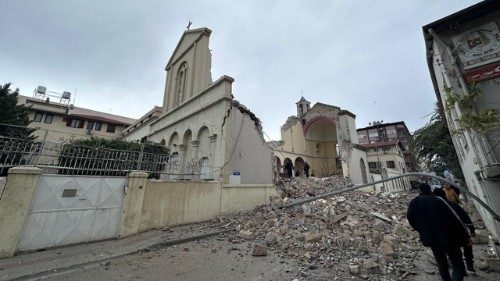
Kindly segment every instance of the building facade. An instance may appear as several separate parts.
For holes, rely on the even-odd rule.
[[[206,27],[185,31],[166,65],[166,80],[162,110],[159,116],[138,130],[127,130],[121,137],[126,139],[157,141],[166,147],[171,155],[166,173],[168,180],[219,180],[226,184],[272,184],[272,151],[263,138],[260,120],[249,110],[234,99],[232,91],[233,78],[224,75],[214,82],[211,76],[211,54],[209,48],[209,39],[212,31]]]
[[[445,118],[456,150],[468,189],[482,200],[499,215],[500,211],[500,140],[500,134],[498,124],[500,97],[498,93],[500,89],[500,1],[484,1],[422,27],[427,50],[427,61],[436,95]],[[477,208],[490,232],[498,239],[500,235],[500,224],[482,207],[476,203]]]
[[[418,166],[414,157],[409,148],[409,144],[412,138],[411,134],[408,129],[404,121],[398,121],[400,122],[386,123],[382,123],[374,122],[374,124],[364,128],[357,129],[358,140],[361,145],[382,143],[389,142],[399,141],[402,147],[402,150],[405,161],[403,172],[413,172],[417,171]]]
[[[121,134],[121,139],[129,141],[141,142],[145,140],[145,136],[149,134],[149,124],[156,120],[161,116],[163,111],[162,107],[154,106],[150,111],[145,114],[132,124],[125,129]]]
[[[45,141],[58,142],[76,139],[87,139],[92,137],[96,137],[108,139],[114,139],[119,138],[122,132],[130,125],[136,121],[135,119],[73,106],[72,104],[60,102],[50,100],[50,98],[39,93],[32,97],[18,95],[18,103],[26,106],[29,111],[29,118],[31,122],[27,127],[36,129],[33,134],[37,141]]]
[[[324,177],[339,174],[351,178],[354,183],[368,183],[368,173],[366,155],[363,147],[358,144],[355,123],[355,115],[348,111],[335,106],[319,103],[311,107],[310,102],[302,97],[296,104],[297,108],[297,115],[289,117],[281,129],[281,141],[269,143],[273,146],[275,158],[275,171],[276,175],[285,173],[284,168],[288,161],[294,166],[294,175],[303,176],[305,161],[310,165],[310,174],[320,177]]]
[[[370,181],[376,181],[385,178],[389,178],[404,174],[406,171],[406,163],[404,155],[404,147],[401,141],[395,139],[384,142],[377,142],[360,144],[365,148],[368,163],[368,167],[370,174]],[[397,191],[408,190],[410,187],[410,181],[407,177],[401,179],[397,179],[384,184],[379,184],[373,187],[374,191],[390,192]]]

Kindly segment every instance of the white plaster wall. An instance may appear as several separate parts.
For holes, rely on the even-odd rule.
[[[363,160],[365,164],[365,170],[367,181],[368,183],[370,178],[369,176],[369,172],[367,159],[365,151],[361,150],[357,148],[353,147],[352,149],[350,163],[349,174],[354,184],[363,184],[362,171],[360,164],[360,159],[364,159]]]
[[[148,123],[140,128],[129,134],[124,137],[123,140],[130,141],[139,141],[144,137],[148,136],[150,133],[150,127]]]
[[[231,112],[231,117],[233,125],[229,146],[233,150],[231,154],[231,168],[230,173],[235,172],[240,172],[239,179],[237,175],[232,175],[234,182],[229,183],[254,184],[268,184],[272,183],[273,155],[272,149],[267,145],[256,129],[254,121],[247,115],[241,113],[237,108],[233,108]]]
[[[177,108],[170,111],[159,118],[151,124],[151,134],[149,139],[156,142],[160,142],[163,138],[167,146],[173,134],[177,134],[179,138],[178,144],[182,144],[183,138],[186,131],[191,130],[193,136],[189,141],[195,141],[201,129],[207,127],[210,136],[216,135],[214,144],[205,139],[201,140],[198,155],[198,159],[208,155],[211,163],[213,163],[213,168],[219,170],[214,174],[216,179],[221,179],[221,169],[226,161],[226,136],[227,132],[226,128],[231,120],[227,117],[223,128],[224,118],[230,105],[231,87],[232,79],[228,77],[223,77],[213,84],[210,88],[194,97],[182,104]],[[179,147],[170,146],[170,154],[178,152]],[[188,144],[187,156],[193,155],[191,151],[192,146]]]
[[[456,151],[459,158],[462,170],[468,189],[491,207],[497,214],[500,213],[500,182],[479,182],[476,177],[474,171],[481,169],[483,165],[487,165],[487,159],[478,142],[478,138],[469,130],[462,133],[454,133],[455,129],[460,128],[455,116],[460,116],[460,109],[456,107],[445,113],[446,117]],[[446,97],[445,88],[451,87],[454,93],[462,95],[465,93],[459,86],[457,79],[448,75],[448,70],[452,68],[449,56],[440,45],[434,42],[433,49],[434,52],[433,65],[434,72],[444,107],[446,106]],[[489,231],[498,239],[500,231],[500,224],[494,221],[493,217],[483,208],[473,200],[476,207]],[[449,36],[444,39],[451,44]]]

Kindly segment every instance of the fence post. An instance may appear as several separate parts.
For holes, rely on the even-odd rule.
[[[146,189],[148,173],[140,171],[135,171],[127,174],[127,180],[126,193],[124,197],[122,209],[122,214],[119,229],[119,237],[122,238],[133,235],[138,233],[140,225],[145,191]]]
[[[0,198],[0,258],[9,257],[13,256],[16,250],[17,244],[22,234],[24,225],[29,213],[31,203],[35,195],[38,182],[41,172],[39,168],[27,166],[14,167],[9,170],[7,180],[2,194]]]

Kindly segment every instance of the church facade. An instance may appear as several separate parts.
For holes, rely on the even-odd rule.
[[[159,117],[148,124],[144,134],[125,134],[122,138],[128,140],[148,140],[160,143],[167,148],[171,156],[163,177],[168,180],[217,180],[227,184],[272,184],[272,150],[263,139],[260,120],[248,109],[235,100],[232,91],[233,78],[225,75],[213,82],[211,75],[211,54],[209,48],[210,29],[206,28],[185,30],[165,68],[167,72],[162,111]]]
[[[319,177],[324,177],[336,174],[351,178],[355,184],[368,183],[368,174],[366,154],[365,149],[359,145],[355,125],[355,114],[335,106],[317,103],[311,108],[310,103],[303,97],[296,103],[298,115],[289,117],[281,129],[281,141],[271,143],[274,150],[275,161],[274,165],[275,177],[286,174],[284,168],[287,163],[291,163],[294,167],[293,176],[305,176],[304,166],[307,161],[310,167],[309,174]]]

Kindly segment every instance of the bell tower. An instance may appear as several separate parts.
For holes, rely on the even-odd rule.
[[[307,113],[310,109],[310,102],[308,101],[302,96],[300,100],[296,103],[297,109],[297,116],[299,117]]]

